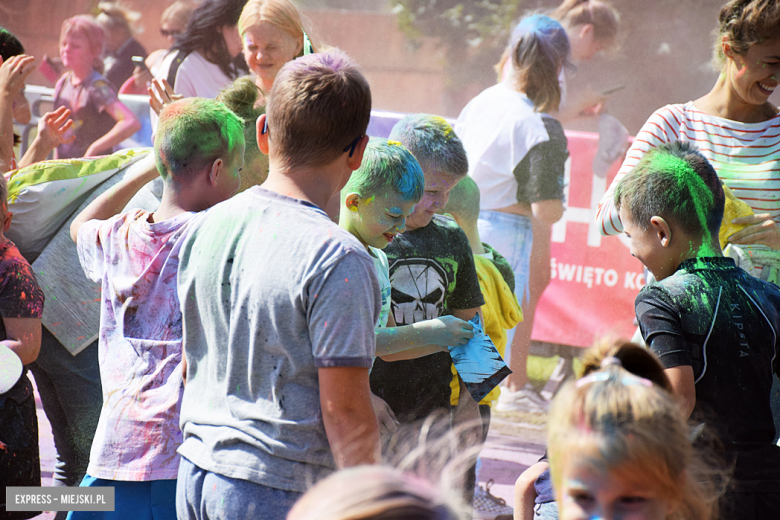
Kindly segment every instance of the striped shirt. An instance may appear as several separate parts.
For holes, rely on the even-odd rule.
[[[668,105],[659,109],[650,117],[634,140],[618,173],[601,200],[597,209],[596,221],[604,235],[621,234],[623,228],[613,202],[614,190],[618,183],[640,160],[651,149],[661,144],[677,141],[688,142],[697,147],[711,163],[722,180],[733,191],[735,196],[749,204],[756,214],[769,213],[776,222],[780,223],[780,115],[761,123],[742,123],[705,114],[696,108],[692,101],[685,104]],[[751,249],[770,249],[764,246],[750,246]]]

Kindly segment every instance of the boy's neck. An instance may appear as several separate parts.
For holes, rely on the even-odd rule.
[[[375,256],[368,245],[361,239],[354,226],[352,222],[351,212],[345,210],[344,206],[340,204],[339,218],[338,222],[339,226],[347,231],[360,241],[363,246],[364,246],[371,256]]]
[[[675,271],[679,269],[680,264],[687,260],[699,258],[712,257],[722,257],[723,255],[718,239],[716,237],[707,241],[700,239],[695,239],[681,240],[680,245],[675,248],[680,258]]]
[[[338,161],[315,167],[304,167],[293,170],[283,166],[274,156],[269,159],[269,173],[267,179],[262,185],[263,189],[296,199],[307,201],[320,208],[325,208],[328,202],[344,185],[348,179],[351,172],[345,171],[343,166]]]
[[[159,207],[151,216],[152,223],[158,223],[173,218],[183,213],[190,212],[198,212],[209,208],[210,204],[192,192],[195,190],[174,190],[167,182],[164,186],[163,193]]]

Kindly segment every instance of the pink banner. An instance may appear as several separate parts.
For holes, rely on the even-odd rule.
[[[591,164],[598,148],[598,135],[593,133],[566,131],[571,160],[567,165],[565,194],[567,208],[562,219],[553,226],[551,250],[551,282],[542,296],[536,310],[532,340],[588,348],[597,337],[608,335],[630,338],[634,333],[634,298],[645,283],[642,264],[631,256],[626,235],[605,237],[601,235],[594,219],[598,203],[620,166],[620,161],[615,162],[605,178],[599,178],[592,173]]]

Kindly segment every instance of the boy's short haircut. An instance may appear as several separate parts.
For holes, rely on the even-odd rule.
[[[277,75],[270,93],[266,111],[269,136],[273,149],[289,169],[328,164],[337,158],[357,139],[366,133],[371,111],[371,94],[369,84],[351,59],[342,51],[335,49],[325,53],[316,53],[298,58],[285,64]]]
[[[366,198],[379,194],[387,193],[391,188],[406,201],[419,201],[422,197],[425,186],[425,180],[423,172],[417,160],[400,142],[377,138],[371,138],[366,148],[361,166],[358,170],[354,171],[342,192],[344,194],[355,192]]]
[[[479,189],[475,181],[471,177],[467,176],[459,181],[451,191],[449,197],[447,204],[441,212],[450,214],[457,220],[463,219],[464,222],[474,224],[478,221],[480,208],[480,194]]]
[[[161,112],[154,144],[156,167],[166,182],[169,178],[175,182],[186,182],[206,168],[210,168],[216,159],[221,158],[226,162],[230,162],[230,155],[240,143],[244,142],[243,121],[222,103],[211,99],[193,97],[180,100],[165,106]]]
[[[634,224],[646,231],[652,216],[658,216],[672,220],[687,233],[695,236],[707,232],[717,237],[724,211],[725,197],[721,182],[709,161],[693,146],[688,143],[678,141],[661,145],[647,153],[637,165],[620,182],[615,190],[614,201],[617,211],[624,205],[627,214]]]
[[[468,161],[466,153],[461,141],[454,131],[451,125],[442,117],[426,114],[414,114],[405,116],[394,125],[389,138],[401,142],[416,157],[424,171],[430,170],[449,175],[454,179],[464,178],[468,172]]]

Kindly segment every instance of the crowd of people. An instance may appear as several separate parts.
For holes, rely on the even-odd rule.
[[[101,2],[99,16],[77,15],[62,22],[59,53],[66,71],[56,83],[53,111],[42,116],[35,140],[17,161],[12,123],[31,120],[23,86],[36,63],[13,34],[0,28],[0,340],[0,487],[42,485],[32,375],[51,426],[58,455],[53,485],[114,488],[115,511],[59,511],[56,518],[466,520],[487,492],[479,482],[479,451],[487,438],[493,408],[548,412],[526,375],[533,309],[549,280],[550,228],[564,213],[564,173],[569,154],[563,126],[571,118],[600,113],[603,95],[568,96],[566,82],[572,66],[615,44],[620,15],[602,0],[566,0],[550,14],[529,14],[517,22],[497,69],[499,81],[469,102],[453,125],[435,114],[408,114],[398,121],[387,138],[367,136],[372,104],[370,85],[347,54],[311,39],[309,23],[290,0],[204,0],[196,6],[176,1],[163,13],[162,31],[172,46],[148,55],[132,30],[136,14],[114,3]],[[768,100],[780,80],[780,4],[774,0],[729,0],[720,10],[714,64],[721,74],[711,92],[694,101],[659,108],[636,136],[596,215],[604,234],[624,233],[653,279],[636,297],[636,317],[644,344],[604,340],[583,354],[581,373],[558,392],[549,410],[547,454],[517,479],[515,509],[505,508],[503,519],[770,519],[780,512],[780,455],[770,403],[780,327],[780,208],[776,185],[780,171],[780,115]],[[12,219],[19,194],[32,187],[55,186],[39,207],[57,206],[58,181],[77,181],[66,201],[41,246],[28,247],[27,211]],[[118,145],[142,127],[118,96],[118,91],[149,93],[154,148],[116,151]],[[500,353],[511,370],[504,386],[486,368]],[[0,505],[0,518],[31,518],[39,513],[10,511]],[[475,392],[474,373],[486,390]]]

